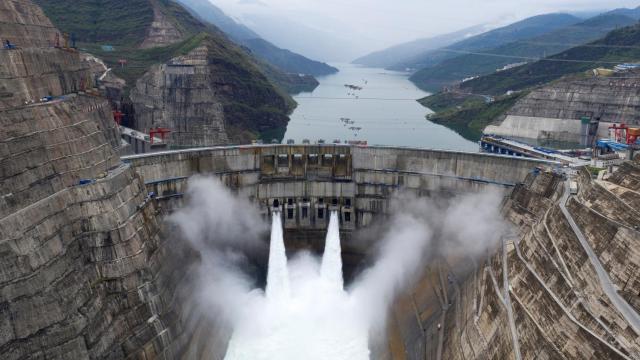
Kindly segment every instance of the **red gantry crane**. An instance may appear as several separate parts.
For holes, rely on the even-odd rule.
[[[640,137],[640,128],[632,128],[624,123],[619,124],[614,124],[609,127],[610,133],[613,129],[614,140],[617,142],[629,145],[635,143]]]
[[[155,143],[154,142],[154,138],[156,134],[160,135],[161,138],[164,143],[165,139],[165,135],[170,133],[172,131],[170,130],[171,129],[158,127],[159,128],[151,128],[149,132],[150,140],[151,144]]]

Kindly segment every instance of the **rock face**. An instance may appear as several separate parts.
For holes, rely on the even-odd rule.
[[[71,56],[63,51],[52,48],[20,48],[20,49],[0,52],[0,75],[2,79],[0,86],[0,109],[4,109],[25,104],[32,101],[39,102],[42,97],[53,95],[60,95],[78,91],[92,86],[93,79],[88,66],[79,60],[79,56]]]
[[[8,40],[17,47],[13,50],[0,50],[0,110],[22,105],[26,102],[39,101],[42,97],[50,95],[60,95],[77,91],[92,81],[87,65],[80,61],[79,56],[70,56],[69,53],[52,48],[57,31],[46,17],[40,8],[29,2],[4,1],[0,2],[0,39],[4,42]]]
[[[637,164],[628,163],[604,185],[592,182],[586,170],[579,173],[580,193],[566,201],[564,181],[550,173],[529,176],[524,184],[516,187],[505,203],[503,212],[519,231],[504,238],[500,250],[479,263],[471,273],[461,272],[460,259],[447,259],[426,269],[426,275],[411,292],[397,303],[394,313],[395,322],[390,331],[391,346],[387,352],[387,357],[404,352],[409,359],[430,358],[465,359],[495,358],[594,359],[640,359],[640,343],[638,323],[638,297],[640,286],[637,269],[640,260],[635,250],[640,242],[640,233],[628,227],[638,222],[636,213],[628,209],[629,194],[639,190]],[[617,296],[608,291],[596,268],[603,267],[619,291]],[[615,297],[623,297],[632,311],[615,303]],[[603,185],[615,188],[618,195],[603,190]],[[593,249],[594,257],[589,256],[587,248]],[[586,246],[578,238],[584,235]]]
[[[630,73],[624,78],[616,78],[596,77],[585,79],[568,79],[559,81],[534,90],[522,99],[518,101],[514,107],[507,112],[506,117],[500,125],[491,125],[486,128],[485,132],[498,135],[538,139],[548,139],[575,142],[580,141],[582,129],[580,119],[584,117],[600,121],[598,132],[600,136],[608,136],[608,127],[614,123],[640,124],[640,84],[637,74]]]
[[[153,9],[154,14],[154,18],[147,32],[146,37],[140,46],[142,48],[149,48],[169,45],[180,41],[184,39],[184,35],[178,30],[172,22],[168,20],[164,14],[155,5]],[[154,5],[153,0],[151,5]]]
[[[113,102],[126,104],[124,124],[137,130],[147,131],[152,127],[170,127],[174,147],[238,143],[247,143],[263,134],[269,140],[283,137],[289,113],[295,102],[279,86],[291,91],[312,88],[318,84],[313,77],[292,75],[252,57],[248,50],[231,42],[218,28],[199,19],[173,0],[36,0],[61,30],[74,34],[80,46],[90,48],[104,59],[106,65],[113,69],[106,77],[99,76],[108,96]],[[0,100],[12,90],[0,88]],[[124,86],[110,77],[114,75],[125,80]],[[134,111],[130,111],[130,93],[135,100]],[[125,66],[118,64],[121,59],[128,60]],[[138,115],[140,119],[136,122],[133,118]],[[51,42],[55,37],[52,30]]]
[[[228,143],[229,139],[225,127],[225,116],[221,97],[211,83],[213,81],[207,61],[208,48],[200,47],[192,51],[189,55],[173,59],[170,63],[153,67],[150,71],[141,78],[131,96],[136,108],[136,128],[146,131],[151,128],[158,127],[171,128],[171,141],[174,146],[208,146]]]
[[[47,47],[52,45],[57,31],[39,7],[28,1],[2,1],[0,4],[0,34],[2,34],[2,42],[9,40],[20,47],[26,48],[31,47]]]
[[[166,297],[173,298],[175,286],[164,282],[162,273],[169,271],[160,239],[155,207],[149,200],[142,179],[127,165],[121,162],[117,154],[121,143],[107,100],[98,97],[70,94],[86,71],[77,52],[42,47],[54,31],[37,7],[27,0],[1,0],[2,19],[20,22],[0,26],[0,38],[12,37],[25,21],[30,21],[28,28],[42,29],[31,33],[25,39],[17,37],[11,41],[22,46],[17,50],[0,50],[2,84],[22,96],[52,95],[57,98],[49,102],[26,105],[7,97],[0,107],[0,286],[0,352],[2,359],[50,358],[84,359],[89,358],[173,358],[171,338],[179,339],[179,331],[173,330],[179,323],[174,313],[165,309]]]
[[[201,45],[184,56],[176,57],[166,64],[155,66],[139,80],[131,94],[131,98],[134,104],[136,116],[135,128],[145,131],[157,127],[165,127],[171,130],[170,146],[177,147],[207,146],[234,143],[248,143],[263,131],[276,128],[284,129],[288,120],[286,113],[288,106],[283,96],[276,92],[265,77],[256,69],[247,72],[254,67],[250,64],[243,64],[244,68],[229,60],[228,55],[221,57],[219,45],[208,39]]]

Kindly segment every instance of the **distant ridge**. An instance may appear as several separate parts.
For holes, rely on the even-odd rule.
[[[531,38],[518,40],[494,48],[479,50],[483,53],[493,54],[497,56],[489,56],[481,54],[458,54],[437,64],[421,69],[411,77],[411,81],[423,89],[430,91],[438,91],[443,87],[473,77],[492,73],[501,68],[526,61],[517,57],[540,58],[556,54],[575,46],[599,39],[609,32],[618,28],[635,24],[637,20],[631,17],[620,14],[623,12],[610,12]]]
[[[316,76],[328,75],[338,72],[337,68],[330,66],[325,63],[313,60],[288,50],[280,48],[273,44],[263,39],[256,33],[246,26],[237,22],[233,19],[226,15],[223,11],[208,0],[177,0],[191,10],[192,14],[218,27],[235,42],[247,48],[259,58],[269,63],[286,72],[296,74],[304,74]]]
[[[543,84],[569,74],[578,73],[598,67],[611,67],[616,63],[621,62],[640,61],[640,24],[613,30],[601,39],[587,44],[575,47],[549,57],[545,60],[538,61],[516,68],[484,76],[461,84],[461,88],[468,92],[499,95],[511,90],[520,90]]]
[[[447,49],[463,51],[472,51],[497,47],[514,41],[532,38],[582,21],[583,20],[573,15],[554,13],[530,17],[512,24],[498,28],[473,36],[450,45],[446,46]],[[390,67],[391,69],[402,70],[408,68],[417,70],[438,64],[447,59],[459,56],[459,53],[434,50],[429,50],[406,61],[400,62]]]
[[[386,68],[411,59],[427,51],[447,46],[471,36],[479,34],[486,30],[486,26],[482,25],[478,25],[450,33],[427,38],[423,38],[393,46],[382,50],[376,51],[353,60],[351,63],[372,67]]]

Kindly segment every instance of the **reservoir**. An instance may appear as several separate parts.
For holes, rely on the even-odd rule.
[[[416,100],[428,95],[409,81],[406,73],[363,67],[351,64],[331,64],[339,68],[339,73],[318,78],[320,84],[313,92],[301,93],[293,97],[299,105],[292,114],[283,142],[291,139],[300,144],[305,138],[313,142],[322,139],[329,143],[335,141],[366,140],[369,145],[403,146],[478,152],[478,145],[465,139],[452,130],[430,122],[424,117],[431,111],[419,104]]]

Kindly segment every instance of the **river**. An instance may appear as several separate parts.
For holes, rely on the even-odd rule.
[[[322,139],[329,143],[335,140],[365,140],[371,145],[403,146],[478,152],[478,145],[465,139],[446,127],[429,122],[424,116],[431,112],[415,100],[429,95],[411,83],[405,73],[391,71],[348,64],[331,64],[339,68],[339,73],[318,78],[320,85],[312,92],[301,93],[293,97],[299,105],[292,114],[283,142],[291,139],[300,144],[304,138],[313,142]],[[349,88],[344,85],[352,85],[356,88]]]

